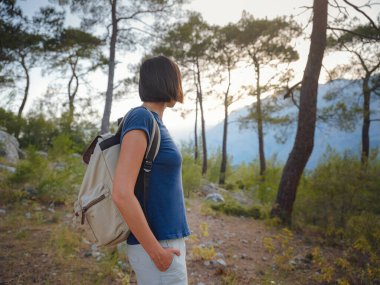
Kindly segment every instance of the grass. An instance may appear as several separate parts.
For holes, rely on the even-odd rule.
[[[124,272],[118,265],[118,261],[124,259],[124,256],[119,256],[115,250],[101,250],[102,256],[98,261],[94,256],[85,257],[85,252],[91,252],[91,247],[82,241],[82,236],[70,226],[71,220],[67,215],[70,209],[63,206],[55,209],[54,213],[48,211],[46,206],[30,201],[22,203],[16,203],[6,207],[6,214],[0,216],[0,237],[2,241],[0,249],[4,258],[0,260],[0,273],[3,282],[13,284],[19,283],[26,284],[34,283],[41,284],[129,284],[130,272]],[[24,216],[27,212],[31,213],[29,219]]]

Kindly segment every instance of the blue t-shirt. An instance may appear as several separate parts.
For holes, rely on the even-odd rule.
[[[145,207],[147,220],[150,227],[157,240],[163,240],[180,238],[190,235],[189,227],[187,223],[182,184],[182,176],[181,172],[182,164],[182,157],[172,138],[157,113],[152,112],[154,117],[158,124],[161,135],[161,141],[159,150],[152,167]],[[152,117],[148,110],[143,107],[138,107],[131,110],[123,126],[120,139],[120,143],[127,132],[133,130],[140,130],[144,131],[149,139],[152,129]],[[142,170],[141,170],[136,184],[135,193],[143,210],[144,206],[142,176]],[[127,244],[140,244],[132,232],[127,239]]]

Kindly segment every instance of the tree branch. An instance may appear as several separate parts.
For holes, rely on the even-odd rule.
[[[341,31],[355,35],[361,38],[373,40],[378,41],[380,40],[380,36],[376,37],[374,37],[367,35],[361,34],[347,29],[335,27],[328,26],[327,29],[335,31]]]
[[[363,11],[357,6],[353,4],[347,0],[343,0],[344,2],[350,6],[363,15],[368,19],[371,24],[376,30],[380,31],[380,30],[377,26],[375,22]]]
[[[173,4],[165,6],[160,7],[162,8],[153,9],[141,10],[137,11],[130,15],[125,17],[121,17],[117,18],[117,22],[124,20],[128,20],[132,19],[141,14],[151,14],[165,11],[165,10],[174,6],[174,2]]]

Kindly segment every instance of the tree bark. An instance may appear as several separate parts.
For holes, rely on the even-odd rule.
[[[118,28],[117,24],[118,24],[117,20],[116,13],[117,0],[110,1],[112,8],[112,31],[110,45],[110,52],[109,61],[108,68],[109,66],[108,75],[108,81],[106,95],[105,105],[104,110],[101,127],[101,134],[109,132],[109,124],[111,112],[112,105],[113,89],[114,76],[115,66],[115,59],[116,47]]]
[[[361,162],[364,167],[367,164],[369,155],[370,143],[369,137],[370,121],[370,94],[369,81],[370,77],[366,76],[363,80],[362,88],[363,92],[364,99],[363,106],[363,115],[362,136],[362,145]]]
[[[260,175],[263,180],[266,169],[266,164],[264,148],[264,144],[263,123],[262,115],[261,102],[261,98],[260,77],[260,65],[256,57],[254,55],[253,61],[254,61],[256,77],[256,100],[257,98],[256,105],[257,124],[258,136],[259,155],[260,165]]]
[[[195,104],[195,116],[194,133],[194,160],[197,161],[199,156],[198,145],[198,86],[197,88],[197,94]]]
[[[222,153],[221,168],[220,166],[219,184],[222,184],[221,185],[225,184],[225,178],[227,163],[227,145],[228,125],[228,110],[229,104],[230,104],[228,99],[230,86],[231,84],[230,68],[228,68],[228,85],[224,98],[224,117],[223,132]]]
[[[68,89],[69,109],[69,126],[67,126],[71,129],[72,124],[74,120],[74,116],[75,108],[74,103],[75,97],[78,91],[79,85],[79,79],[77,74],[76,73],[76,69],[78,61],[78,58],[76,58],[75,62],[71,62],[70,66],[71,68],[72,73],[68,84]],[[71,92],[72,88],[72,84],[75,79],[75,86],[73,92]]]
[[[200,110],[201,120],[201,124],[202,144],[203,157],[202,168],[202,175],[205,175],[207,172],[207,147],[206,140],[205,121],[204,116],[203,101],[203,97],[201,85],[200,73],[199,64],[198,60],[196,61],[197,71],[197,78],[199,89],[198,98]]]
[[[27,68],[25,60],[25,56],[24,54],[20,54],[21,60],[20,62],[25,74],[26,80],[26,84],[24,90],[24,95],[21,106],[19,107],[18,114],[18,118],[21,118],[28,96],[30,83],[30,79],[28,67]],[[18,137],[18,133],[17,132],[16,137]]]
[[[296,193],[300,178],[313,149],[316,118],[317,99],[318,83],[326,41],[327,14],[328,0],[314,0],[313,9],[313,24],[309,54],[308,59],[304,73],[300,94],[300,106],[299,110],[297,131],[294,145],[283,170],[275,204],[271,212],[271,216],[279,217],[283,223],[290,225],[293,206],[296,197]]]

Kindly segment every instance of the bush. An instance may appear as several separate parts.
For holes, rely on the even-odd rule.
[[[206,179],[211,182],[214,183],[219,183],[220,173],[221,164],[222,158],[222,152],[220,148],[219,149],[212,153],[211,154],[208,158],[208,166]],[[232,157],[227,157],[226,174],[225,172],[226,181],[231,174],[232,172],[232,167],[230,162],[232,159]]]
[[[334,262],[326,260],[321,253],[314,254],[321,273],[316,280],[324,284],[334,282],[340,284],[376,284],[380,278],[380,214],[379,210],[380,200],[379,190],[380,186],[380,161],[373,155],[366,168],[362,167],[359,157],[347,152],[341,155],[330,149],[320,162],[316,169],[302,180],[299,187],[293,213],[293,223],[296,227],[313,229],[325,237],[324,241],[343,248],[342,253]]]
[[[31,187],[36,189],[36,199],[43,203],[49,203],[53,202],[59,204],[73,201],[74,193],[76,193],[84,175],[84,168],[81,162],[78,158],[69,155],[63,156],[61,155],[59,160],[48,161],[45,157],[39,155],[33,147],[29,147],[27,151],[27,159],[19,162],[16,168],[16,172],[8,177],[9,188],[24,189]],[[26,191],[22,191],[25,195],[20,197],[26,197],[27,195]],[[12,202],[9,198],[8,202]]]
[[[237,216],[251,217],[257,219],[259,219],[261,216],[260,208],[257,206],[246,207],[233,200],[227,197],[226,202],[217,204],[211,204],[211,207],[213,210],[222,212],[228,215]]]
[[[43,157],[37,153],[35,147],[31,146],[27,149],[27,159],[19,162],[16,166],[16,172],[9,176],[9,180],[12,184],[17,185],[28,183],[33,185],[37,184],[46,173],[48,165],[48,161]]]
[[[379,161],[373,160],[368,166],[365,171],[362,167],[359,158],[347,152],[342,155],[330,150],[312,173],[300,184],[295,205],[294,216],[293,220],[302,224],[309,224],[319,226],[329,233],[337,229],[345,230],[347,227],[347,223],[351,217],[359,215],[364,211],[379,214],[380,194],[379,196],[380,179],[378,173],[380,173],[380,166]]]
[[[201,185],[202,176],[201,171],[201,167],[199,161],[195,161],[193,155],[193,150],[191,146],[186,145],[182,145],[181,149],[182,157],[183,157],[182,164],[182,181],[184,192],[187,197],[191,197],[191,193],[197,192]]]

